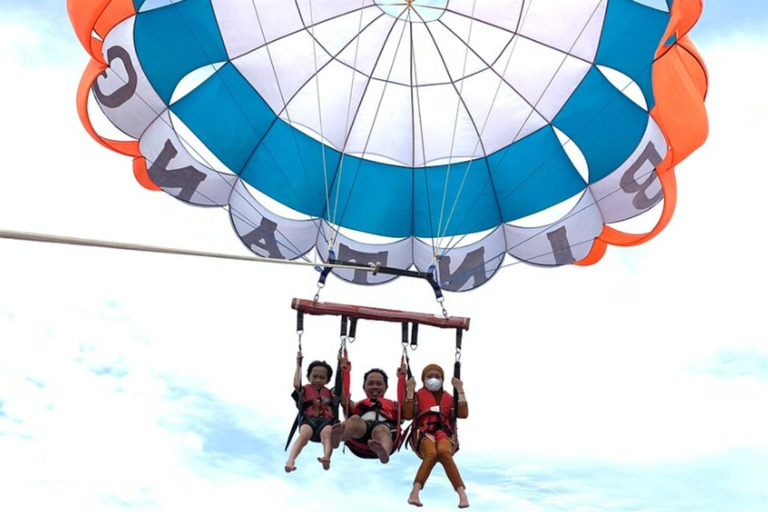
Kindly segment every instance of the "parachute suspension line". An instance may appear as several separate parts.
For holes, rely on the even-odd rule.
[[[540,103],[547,92],[552,85],[556,77],[563,67],[568,57],[572,55],[572,51],[578,43],[597,12],[598,9],[605,0],[597,0],[595,7],[587,20],[582,27],[579,33],[572,44],[563,55],[562,59],[552,76],[533,105],[533,107],[518,130],[513,140],[516,140],[524,128],[534,112],[538,112],[537,108]],[[499,162],[493,172],[495,172],[501,164],[501,162]]]
[[[167,120],[162,117],[162,114],[170,108],[166,107],[162,112],[157,112],[149,102],[137,91],[133,94],[158,117],[167,127],[171,129],[174,133],[185,146],[193,151],[196,159],[214,171],[216,177],[221,180],[225,179],[205,157],[188,141],[180,134],[175,131],[173,125]],[[216,205],[214,200],[202,192],[196,191],[197,194],[211,202],[211,204],[225,210],[229,210],[233,216],[237,216],[243,223],[255,229],[258,227],[240,213],[236,208],[228,207],[224,205]],[[281,235],[294,247],[290,248],[275,238],[276,244],[285,248],[308,262],[308,258],[286,237],[277,228],[276,232]],[[177,8],[174,4],[175,11],[203,53],[207,55],[204,47],[200,43],[182,15],[178,12]],[[251,206],[251,210],[258,212],[239,191],[232,187],[230,191],[235,193]],[[222,81],[223,84],[232,97],[242,112],[242,108],[234,97],[226,84]],[[118,73],[114,75],[126,85],[127,83]],[[155,163],[142,155],[141,156],[151,164]],[[143,137],[143,132],[138,138]]]
[[[291,119],[287,101],[284,94],[274,62],[267,40],[260,17],[256,1],[252,0],[252,3],[261,35],[264,42],[264,47],[266,51],[281,100],[283,104],[283,110],[289,125],[293,124]],[[301,151],[300,151],[295,131],[290,129],[296,151],[302,166],[303,173],[308,187],[311,187],[306,164]],[[316,224],[318,232],[322,231],[322,223],[312,218],[312,222]],[[311,21],[311,27],[314,42],[314,32],[315,26],[313,21]],[[325,170],[325,153],[323,149],[323,162]],[[317,76],[317,65],[315,66],[316,71],[315,76]],[[321,118],[321,134],[322,132],[322,116]],[[255,152],[258,145],[252,150]],[[310,13],[311,11],[311,0],[310,2]],[[275,121],[279,118],[279,113]]]
[[[457,92],[457,103],[454,124],[452,133],[448,164],[446,168],[443,193],[438,228],[438,245],[441,237],[442,228],[451,167],[453,161],[459,114],[461,109],[463,88],[465,83],[466,70],[468,61],[469,47],[467,44],[465,52],[461,75],[462,79]],[[472,6],[468,40],[470,41],[475,19],[474,18],[476,4],[476,0],[473,0]],[[446,64],[443,59],[443,64],[453,84],[453,79],[450,75]]]
[[[524,181],[526,181],[539,171],[550,160],[556,155],[553,153],[548,156],[536,169],[534,169]],[[615,100],[618,96],[616,96],[610,100],[589,119],[587,120],[583,126],[586,126],[590,121],[596,117]],[[620,191],[621,187],[613,190],[600,199],[595,202],[598,203],[604,199]],[[579,210],[571,213],[559,221],[560,223],[585,209],[583,208]],[[510,250],[531,239],[533,237],[529,237],[516,245],[506,250]],[[653,169],[645,174],[639,175],[642,177],[646,176],[655,171],[655,169]],[[520,187],[517,187],[508,194],[505,198],[515,192]],[[531,236],[535,236],[546,230],[547,226],[545,226],[543,230]],[[456,244],[458,244],[467,235],[463,235]],[[574,135],[580,132],[581,128],[573,132]],[[648,69],[647,67],[637,75],[638,76]],[[630,84],[621,89],[622,94],[623,92]],[[541,255],[552,254],[550,253],[544,253]]]
[[[359,103],[351,123],[351,126],[353,126],[356,120],[366,93],[373,77],[371,74],[368,78]],[[389,30],[386,37],[381,50],[377,57],[373,67],[375,69],[380,59],[386,44],[389,40],[398,18],[396,18]],[[342,156],[344,155],[352,127],[350,128],[347,133],[345,139],[341,152]],[[341,158],[338,166],[331,182],[339,182],[336,178],[336,172],[337,174],[341,163]],[[323,212],[323,218],[327,217],[331,218],[332,213],[328,210]],[[339,229],[336,230],[337,235],[341,227],[341,219],[337,224]],[[386,14],[383,13],[373,21],[379,20],[378,19]],[[366,28],[370,26],[373,22],[366,24]],[[359,32],[356,37],[359,41],[360,34]],[[326,195],[327,199],[329,195],[328,192]],[[333,213],[333,217],[335,218],[335,213]],[[354,180],[353,182],[353,189],[354,187]],[[329,206],[325,207],[329,209]],[[351,189],[350,194],[351,196]]]
[[[426,198],[431,237],[430,238],[430,243],[432,247],[433,259],[432,267],[436,265],[437,257],[436,240],[434,236],[435,232],[433,222],[427,175],[426,169],[427,165],[426,151],[424,134],[423,121],[421,110],[421,100],[419,83],[415,60],[415,46],[413,43],[413,27],[411,23],[410,30],[411,58],[411,70],[413,77],[411,81],[412,91],[412,99],[414,90],[415,92],[417,107],[417,111],[415,110],[413,115],[418,114],[419,134],[420,132],[422,155],[422,164],[424,179],[424,186],[426,193]],[[415,131],[415,119],[412,123],[414,133]],[[415,150],[415,141],[414,142],[414,152]],[[415,133],[413,137],[415,139]]]
[[[520,246],[546,231],[550,226],[546,226],[502,252],[490,258],[460,274],[455,275],[447,281],[440,283],[447,284],[454,281],[460,280],[464,277],[471,274],[479,268],[484,268],[486,264],[504,256],[507,252]],[[617,193],[622,191],[621,186],[612,190],[599,199],[579,209],[574,210],[560,220],[558,224],[562,223],[570,218],[575,216]],[[525,261],[533,261],[541,257],[551,255],[556,252],[554,250],[544,252],[530,258],[530,260],[519,260],[499,266],[498,270],[519,264]],[[571,247],[592,243],[595,239],[591,239],[570,244]],[[655,172],[655,168],[644,173],[638,175],[639,178],[644,178]]]
[[[365,157],[378,117],[380,113],[383,100],[387,90],[399,50],[405,35],[405,29],[407,24],[403,23],[403,28],[395,48],[393,60],[389,68],[382,92],[378,102],[370,128],[368,132],[361,156],[361,160]],[[390,36],[396,24],[404,14],[409,10],[407,6],[398,16],[392,26],[388,35],[383,44],[373,69],[375,69],[385,49]],[[352,182],[349,194],[345,202],[338,224],[342,223],[357,180],[357,174]],[[340,190],[337,186],[337,201]]]
[[[187,140],[180,134],[175,131],[173,125],[167,120],[162,117],[163,113],[168,110],[167,106],[162,112],[157,112],[147,100],[137,92],[133,93],[140,101],[154,113],[161,122],[171,129],[182,143],[194,153],[193,157],[198,161],[214,171],[216,178],[224,180],[222,174],[215,170],[214,166]],[[254,229],[258,227],[249,219],[243,216],[242,211],[230,206],[221,205],[217,205],[213,199],[202,192],[196,191],[197,194],[211,202],[211,205],[229,212],[247,225]],[[294,243],[279,230],[276,227],[276,232],[282,236],[293,247],[289,247],[275,237],[275,243],[293,253],[308,262],[309,261]],[[244,200],[250,206],[253,211],[259,213],[257,209],[247,201],[243,195],[233,187],[231,190]],[[113,75],[121,80],[125,86],[128,83],[118,74]],[[142,155],[142,156],[150,165],[154,165],[154,161]]]
[[[291,98],[285,101],[284,109],[287,114],[287,106],[311,80],[317,76],[321,70],[325,68],[329,63],[334,61],[353,41],[357,40],[359,45],[359,41],[361,33],[386,14],[381,14],[369,22],[356,33],[353,38],[341,47],[336,54],[332,55],[330,60],[320,68],[313,74],[301,85]],[[326,209],[322,215],[318,218],[312,220],[317,228],[317,238],[322,237],[327,243],[328,240],[323,229],[322,219],[326,216],[329,208],[329,200],[330,194],[328,187],[327,173],[324,173],[325,187]],[[314,33],[314,27],[330,20],[325,20],[317,23],[303,24],[303,28],[288,35],[295,35],[312,28]],[[306,178],[306,165],[298,147],[295,130],[291,131]],[[361,7],[346,14],[351,14],[357,11],[360,11],[362,21],[362,11],[368,7]],[[313,257],[317,263],[318,252],[316,250]],[[301,13],[299,13],[300,18],[302,18]],[[323,158],[326,153],[322,153]],[[330,247],[334,246],[331,242]]]
[[[555,72],[532,107],[526,118],[512,140],[516,140],[537,108],[546,93],[553,83],[555,78],[564,65],[567,59],[594,17],[599,7],[605,0],[598,0],[596,5],[587,21],[584,25],[568,51],[563,52],[563,58]],[[556,153],[552,153],[535,169],[501,200],[502,202],[520,188],[548,162],[554,157]],[[457,246],[466,238],[467,234],[473,232],[475,228],[481,221],[477,221],[473,226],[465,232],[453,246],[449,246],[443,251],[442,256]],[[596,112],[594,116],[585,122],[583,126],[586,126],[590,121],[611,104],[615,97],[604,106]],[[491,175],[497,171],[504,159],[503,157],[492,171],[491,169]],[[488,186],[486,183],[478,197],[479,198]],[[647,67],[635,76],[639,76],[649,68]],[[627,84],[622,90],[623,93],[630,84]],[[571,135],[579,133],[579,129]],[[526,17],[530,9],[529,3],[529,9],[526,13]],[[477,198],[473,205],[477,202]],[[567,142],[570,142],[570,137]],[[499,199],[497,196],[497,203]]]
[[[508,44],[512,45],[509,55],[502,72],[499,76],[499,82],[497,86],[487,114],[484,121],[476,144],[472,152],[472,156],[463,175],[461,184],[455,198],[445,225],[444,235],[447,231],[452,219],[467,178],[474,162],[476,155],[489,121],[494,106],[497,100],[502,86],[506,81],[504,78],[506,75],[519,39],[518,35],[513,35]],[[523,12],[526,3],[522,2],[520,14],[515,32],[519,32],[530,10],[531,3],[527,3],[528,9]],[[439,257],[445,256],[453,243],[456,235],[452,235],[450,239],[443,249]],[[500,219],[502,219],[501,208],[494,186],[494,197],[496,201]],[[465,42],[456,36],[460,40],[470,49],[471,33]],[[493,188],[492,176],[492,172],[488,169],[489,176],[487,181]],[[520,133],[519,131],[513,140],[514,141]],[[535,110],[535,106],[532,107],[531,113]],[[505,244],[506,247],[506,234],[504,234]],[[490,65],[488,69],[493,69]]]
[[[261,22],[257,7],[254,0],[252,3],[262,37],[265,42],[265,47],[268,55],[282,101],[285,105],[285,100],[283,96],[282,89],[279,82],[269,47]],[[173,6],[174,10],[186,28],[189,35],[193,38],[199,49],[208,59],[209,61],[213,61],[207,53],[204,45],[200,41],[195,32],[184,17],[179,11],[179,9],[174,2]],[[233,102],[238,108],[246,121],[250,126],[254,133],[258,133],[255,127],[227,83],[220,77],[218,77],[225,90],[228,92]],[[297,149],[297,152],[302,163],[302,168],[308,184],[309,182],[306,167],[298,147],[294,133],[294,143]],[[242,195],[233,185],[231,190],[248,203],[247,198]],[[247,162],[262,142],[263,137],[256,145],[246,161]],[[289,182],[289,186],[297,199],[301,202],[301,198]],[[213,169],[213,166],[208,163],[203,159],[204,163]],[[302,253],[301,256],[306,261],[310,261]],[[203,157],[196,150],[195,152],[198,156]],[[210,66],[216,70],[212,62]],[[299,253],[298,248],[296,248],[296,252]],[[253,206],[253,210],[258,212]],[[257,226],[251,226],[255,229]],[[237,176],[239,181],[239,174]]]
[[[357,37],[356,41],[353,65],[351,72],[351,78],[345,119],[344,138],[344,143],[341,152],[339,165],[338,178],[339,186],[336,187],[336,196],[333,211],[331,211],[329,203],[330,199],[330,193],[327,182],[327,174],[324,173],[326,181],[326,202],[327,214],[329,218],[332,218],[330,225],[330,239],[329,246],[332,250],[334,246],[335,235],[339,233],[340,227],[335,222],[335,218],[338,211],[338,204],[340,192],[340,185],[342,180],[346,146],[348,142],[351,130],[350,123],[350,116],[358,58],[359,55],[360,37]],[[358,26],[358,34],[362,34],[363,8],[366,0],[361,0],[360,16]]]
[[[329,192],[327,174],[326,147],[326,141],[324,134],[321,100],[320,87],[319,70],[317,58],[317,40],[315,36],[315,27],[312,4],[312,0],[309,0],[310,21],[313,53],[313,60],[315,71],[314,75],[320,133],[321,140],[320,145],[323,172],[326,195],[326,209],[328,206],[328,198]],[[329,246],[333,248],[333,234],[331,230]],[[287,104],[286,106],[286,114],[288,111]],[[322,224],[318,229],[322,230]]]

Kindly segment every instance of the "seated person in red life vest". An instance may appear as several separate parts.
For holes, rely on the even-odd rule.
[[[352,415],[345,421],[333,426],[331,436],[333,448],[337,448],[341,442],[345,442],[352,452],[360,458],[377,458],[384,464],[388,463],[391,454],[394,450],[397,433],[398,411],[399,405],[395,402],[384,397],[388,387],[388,376],[382,369],[375,368],[368,371],[364,376],[363,389],[366,395],[365,399],[358,402],[352,401],[349,397],[348,390],[344,389],[342,395],[342,404]],[[342,367],[346,369],[350,363],[346,359],[342,359]],[[398,374],[406,371],[404,365],[398,369]]]
[[[331,429],[334,418],[332,407],[333,401],[332,391],[325,386],[331,379],[333,371],[330,365],[324,361],[312,361],[307,370],[307,378],[309,382],[302,387],[301,382],[301,371],[302,355],[300,351],[297,356],[297,366],[294,378],[294,399],[300,391],[302,395],[302,417],[299,430],[299,435],[292,447],[284,469],[287,473],[295,470],[295,460],[309,441],[320,442],[323,447],[323,456],[317,459],[327,471],[330,466],[330,459],[332,451],[330,439]]]
[[[453,396],[443,390],[444,373],[442,368],[434,363],[424,367],[422,374],[423,387],[415,392],[416,382],[412,377],[406,384],[406,394],[403,406],[403,418],[414,420],[414,434],[410,441],[415,453],[423,460],[416,476],[413,487],[407,502],[418,507],[422,506],[418,493],[424,486],[432,470],[438,461],[442,464],[449,479],[459,497],[459,508],[465,508],[469,506],[464,484],[453,459],[458,444],[453,418]],[[463,419],[468,417],[468,405],[464,394],[462,381],[454,377],[451,382],[458,393],[458,405],[456,416]]]

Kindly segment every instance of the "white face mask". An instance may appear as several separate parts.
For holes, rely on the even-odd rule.
[[[425,383],[426,388],[431,391],[438,391],[442,386],[442,380],[438,378],[428,378]]]

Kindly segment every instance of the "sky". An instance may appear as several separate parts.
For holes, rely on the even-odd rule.
[[[459,426],[463,446],[456,457],[473,509],[530,512],[756,512],[768,509],[768,338],[765,334],[763,296],[768,274],[760,258],[765,252],[763,192],[768,186],[763,157],[768,110],[763,67],[768,50],[768,6],[756,2],[710,0],[692,36],[710,69],[708,143],[677,168],[678,202],[675,218],[660,236],[639,248],[612,248],[596,267],[545,269],[515,265],[473,293],[448,295],[448,312],[473,318],[464,342],[462,373],[471,416]],[[291,476],[283,472],[285,437],[295,414],[289,396],[297,343],[291,297],[312,298],[317,275],[310,269],[0,240],[0,498],[3,509],[24,512],[64,508],[100,511],[256,510],[303,511],[323,501],[338,508],[374,503],[382,510],[402,510],[419,461],[410,451],[399,452],[386,467],[337,452],[327,474],[315,460],[320,448],[307,446]],[[63,2],[44,1],[20,3],[0,0],[0,141],[4,153],[0,175],[0,229],[244,254],[224,211],[186,207],[164,194],[147,192],[135,183],[128,160],[99,147],[82,129],[75,113],[75,91],[88,57],[71,32]],[[361,288],[332,279],[321,297],[329,301],[438,312],[426,286],[401,280],[383,287]],[[399,326],[361,324],[350,354],[356,369],[380,366],[394,371],[399,358]],[[338,347],[338,325],[331,319],[309,318],[303,340],[306,359],[333,359]],[[421,347],[411,355],[415,368],[437,361],[448,369],[453,362],[452,333],[421,329]],[[439,466],[421,496],[429,510],[453,510],[457,500]]]

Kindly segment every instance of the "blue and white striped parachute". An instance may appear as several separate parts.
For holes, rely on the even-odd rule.
[[[658,62],[684,52],[692,2],[679,0],[70,0],[68,5],[74,28],[95,59],[84,77],[84,95],[90,91],[106,117],[134,142],[116,143],[94,134],[101,142],[135,157],[139,180],[194,205],[226,207],[238,236],[253,253],[277,259],[327,258],[332,248],[339,260],[423,270],[436,266],[442,288],[458,292],[484,284],[507,260],[550,266],[597,260],[608,240],[606,225],[642,214],[669,197],[662,174],[671,168],[674,130],[664,130],[663,79],[699,82],[695,69],[674,74]],[[334,273],[350,281],[374,285],[393,277],[337,268]],[[81,96],[81,112],[90,131],[91,125]]]

